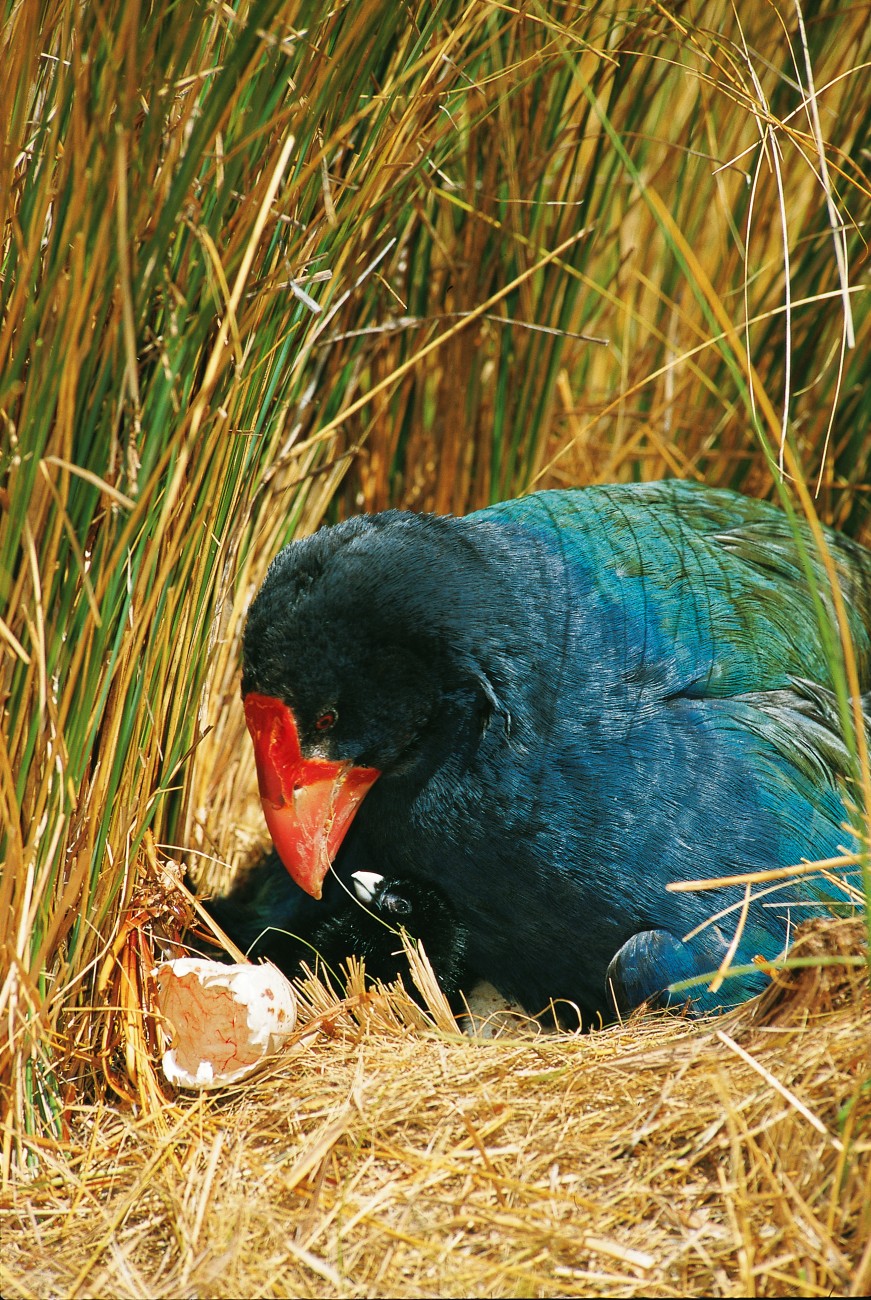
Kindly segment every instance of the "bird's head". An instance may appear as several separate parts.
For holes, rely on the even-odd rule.
[[[452,1000],[457,1000],[463,987],[473,976],[467,961],[468,932],[443,892],[412,876],[388,877],[368,871],[355,871],[348,882],[365,910],[354,926],[357,950],[365,959],[368,973],[378,979],[390,980],[408,973],[408,964],[397,944],[397,931],[401,929],[422,944],[443,992]],[[412,994],[415,980],[413,975],[408,989]]]
[[[366,871],[358,871],[351,874],[351,884],[357,899],[390,923],[403,925],[417,935],[420,928],[430,921],[451,915],[446,901],[431,887],[412,878],[390,879],[380,874]]]
[[[454,589],[455,564],[443,565],[445,541],[441,524],[456,522],[390,512],[383,515],[350,520],[285,548],[275,559],[248,615],[244,637],[242,690],[247,722],[253,741],[262,806],[276,849],[294,880],[311,895],[319,898],[325,876],[363,799],[380,776],[409,774],[426,759],[428,742],[439,721],[444,731],[446,701],[466,693],[470,711],[492,709],[493,692],[474,671],[460,667],[473,618],[464,618]],[[469,596],[468,582],[462,584],[466,604]]]

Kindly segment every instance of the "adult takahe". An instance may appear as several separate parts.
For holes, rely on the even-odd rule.
[[[464,927],[471,969],[535,1013],[553,999],[576,1004],[586,1024],[658,997],[673,983],[719,969],[739,927],[732,967],[779,955],[795,921],[858,898],[858,872],[842,885],[817,875],[757,888],[742,919],[743,887],[704,893],[667,893],[668,882],[748,872],[834,856],[857,842],[847,828],[852,763],[842,739],[819,614],[832,608],[823,565],[804,526],[799,547],[786,516],[765,502],[678,481],[539,493],[458,518],[391,512],[348,520],[288,546],[276,557],[250,610],[244,636],[242,688],[266,821],[290,876],[277,907],[283,919],[312,921],[330,864],[345,879],[358,870],[427,882],[442,892]],[[826,533],[850,619],[866,721],[871,717],[871,553],[837,533]],[[767,981],[751,964],[749,973],[689,990],[698,1011],[746,999]]]

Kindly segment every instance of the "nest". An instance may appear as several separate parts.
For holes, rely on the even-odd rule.
[[[71,1113],[68,1144],[41,1143],[33,1179],[15,1184],[5,1208],[2,1290],[5,1296],[241,1296],[792,1295],[867,1294],[871,1286],[871,1025],[866,967],[854,962],[865,941],[860,921],[816,922],[800,930],[793,953],[816,963],[780,973],[764,996],[726,1016],[702,1022],[649,1013],[587,1035],[547,1034],[517,1019],[491,1039],[463,1036],[438,1001],[425,1013],[401,988],[368,989],[355,968],[345,998],[314,977],[300,987],[302,1029],[296,1046],[253,1082],[215,1095],[176,1098],[145,1119],[134,1108],[88,1107]]]

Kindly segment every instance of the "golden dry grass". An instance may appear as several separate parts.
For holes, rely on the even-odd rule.
[[[321,987],[307,986],[325,1030],[251,1084],[220,1096],[180,1097],[149,1117],[111,1106],[70,1106],[67,1144],[39,1142],[40,1172],[11,1186],[4,1203],[2,1289],[7,1297],[622,1295],[865,1295],[871,1285],[871,1091],[866,1080],[871,1038],[867,982],[838,965],[792,973],[757,1002],[706,1024],[647,1016],[585,1036],[515,1034],[484,1042],[429,1028],[403,994],[375,992],[340,1005]],[[837,921],[811,930],[803,950],[821,955],[856,948],[862,926]]]

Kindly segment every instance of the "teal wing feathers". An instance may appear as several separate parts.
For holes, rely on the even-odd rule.
[[[730,492],[677,480],[648,484],[546,492],[500,505],[480,514],[510,515],[518,525],[538,532],[545,545],[561,546],[567,566],[576,570],[574,586],[579,595],[619,608],[624,619],[627,662],[636,655],[636,671],[671,665],[669,688],[711,697],[790,687],[792,678],[804,678],[832,690],[830,655],[838,646],[825,565],[803,520],[793,525],[775,506]],[[863,692],[871,689],[871,553],[831,530],[824,530],[845,599]]]

